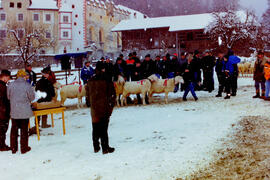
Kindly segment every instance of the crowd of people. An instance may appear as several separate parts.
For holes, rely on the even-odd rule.
[[[179,58],[177,54],[161,56],[157,55],[153,61],[150,54],[146,55],[142,61],[138,58],[136,52],[130,54],[125,61],[122,53],[116,60],[115,64],[112,63],[109,57],[103,58],[97,62],[95,70],[91,65],[91,63],[87,61],[81,71],[81,78],[86,87],[86,103],[91,107],[92,125],[93,129],[92,136],[94,152],[99,152],[101,143],[103,154],[114,152],[114,148],[109,146],[109,141],[107,132],[110,118],[116,99],[114,86],[113,82],[118,80],[120,75],[127,81],[138,81],[147,78],[153,74],[160,78],[167,79],[173,78],[176,76],[182,76],[184,81],[183,84],[175,86],[174,92],[178,91],[180,86],[184,92],[183,101],[187,101],[187,96],[190,91],[196,102],[198,99],[195,91],[204,90],[210,93],[214,90],[214,72],[216,72],[219,84],[218,94],[215,97],[222,97],[222,92],[226,93],[225,99],[230,99],[230,96],[237,96],[238,63],[240,63],[240,58],[234,55],[233,51],[229,50],[226,54],[221,52],[216,57],[209,51],[205,51],[202,56],[197,50],[192,53],[181,53]],[[21,153],[24,154],[31,150],[28,144],[28,136],[35,133],[36,127],[28,129],[29,118],[33,115],[31,104],[35,97],[35,91],[46,92],[46,97],[39,98],[38,103],[47,102],[51,102],[55,95],[53,84],[57,81],[55,75],[51,70],[49,66],[42,70],[42,78],[37,80],[35,72],[33,72],[31,65],[26,65],[25,69],[18,71],[15,80],[9,83],[11,79],[11,73],[7,70],[2,70],[0,76],[0,151],[7,151],[11,150],[15,154],[18,150],[18,131],[20,128],[20,137]],[[265,57],[263,52],[259,50],[255,64],[254,75],[256,94],[253,98],[262,98],[266,100],[270,100],[269,96],[270,88],[270,59]],[[6,136],[10,118],[12,123],[10,138],[10,147],[6,145]],[[47,128],[51,126],[47,124],[47,115],[37,118],[42,120],[41,128]]]

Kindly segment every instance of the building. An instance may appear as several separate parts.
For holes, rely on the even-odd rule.
[[[55,46],[42,49],[41,48],[37,54],[52,55],[67,53],[74,53],[90,51],[93,55],[93,58],[99,58],[102,56],[108,55],[113,58],[121,52],[122,48],[122,40],[120,32],[113,33],[111,30],[115,26],[122,20],[133,19],[146,18],[146,16],[139,12],[125,7],[123,6],[115,5],[113,1],[107,0],[25,0],[0,0],[0,40],[4,41],[8,37],[7,26],[9,22],[23,23],[27,21],[46,27],[46,37],[51,38],[55,41]],[[15,54],[19,52],[12,51],[11,53]],[[22,28],[21,32],[23,35],[24,31]]]
[[[211,14],[195,14],[197,15],[174,16],[167,17],[149,18],[140,20],[132,19],[122,21],[111,30],[114,32],[122,32],[122,39],[123,51],[128,51],[133,50],[140,51],[142,55],[149,53],[154,54],[174,53],[182,51],[186,51],[203,50],[207,49],[211,43],[208,37],[204,32],[205,27],[211,22],[212,18]]]

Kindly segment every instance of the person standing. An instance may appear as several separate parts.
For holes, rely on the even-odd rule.
[[[129,57],[126,61],[126,69],[125,74],[126,72],[125,78],[126,76],[126,81],[130,81],[131,80],[131,76],[135,66],[135,60],[134,60],[132,52],[131,54],[130,52]]]
[[[215,64],[215,58],[212,56],[211,56],[209,51],[207,50],[205,51],[205,55],[202,59],[203,78],[203,82],[204,90],[208,91],[210,94],[214,89],[214,84],[213,71]]]
[[[223,75],[226,94],[227,95],[223,98],[226,99],[230,99],[231,93],[232,81],[232,77],[234,72],[234,68],[232,63],[229,59],[229,57],[230,56],[226,55],[225,54],[222,68],[222,71]]]
[[[192,61],[193,65],[192,65],[194,69],[194,73],[195,77],[194,82],[195,82],[194,87],[195,85],[195,90],[201,90],[201,80],[202,82],[201,73],[201,65],[200,52],[197,50],[194,51],[194,56]]]
[[[7,97],[7,82],[10,80],[11,76],[10,77],[11,73],[7,70],[2,70],[0,76],[0,151],[7,151],[11,150],[9,146],[6,145],[6,133],[8,129],[9,122],[10,116],[10,103]]]
[[[18,129],[20,129],[20,138],[21,152],[22,154],[26,153],[32,149],[28,146],[28,128],[29,118],[34,115],[33,114],[31,106],[31,102],[35,99],[35,95],[34,90],[30,84],[26,82],[27,73],[23,70],[19,70],[17,73],[17,79],[8,86],[7,92],[7,96],[10,101],[11,114],[12,124],[10,137],[11,145],[11,149],[13,154],[15,154],[18,150]]]
[[[42,71],[42,78],[37,82],[35,90],[38,91],[44,92],[46,93],[46,97],[45,98],[41,98],[37,101],[38,103],[47,102],[51,102],[53,98],[55,95],[55,93],[53,85],[49,79],[50,71],[46,68],[45,67]],[[51,127],[51,126],[47,124],[47,115],[43,115],[41,116],[42,120],[42,123],[41,127],[43,128],[47,128]],[[40,115],[38,118],[40,122]]]
[[[94,74],[94,70],[90,65],[90,61],[86,61],[84,66],[81,70],[81,78],[83,81],[83,83],[84,85],[88,83],[87,82]]]
[[[264,73],[266,74],[264,74],[266,81],[266,87],[265,100],[270,100],[269,96],[270,88],[270,58],[268,58],[267,61],[264,66]]]
[[[105,73],[101,71],[96,71],[96,73],[88,82],[87,87],[87,91],[90,101],[91,108],[92,126],[92,136],[94,151],[96,153],[100,151],[100,144],[99,140],[101,140],[101,145],[103,154],[112,153],[115,149],[109,146],[108,129],[111,114],[112,114],[115,104],[116,100],[116,96],[113,82],[108,80]]]
[[[252,97],[255,98],[260,98],[261,96],[264,97],[265,95],[265,83],[264,70],[264,66],[266,62],[266,58],[264,57],[264,53],[261,51],[259,51],[257,56],[257,60],[255,61],[254,70],[254,74],[253,78],[255,81],[255,83],[256,95]],[[261,88],[261,95],[260,92],[260,86]]]
[[[183,101],[187,101],[186,96],[187,98],[188,93],[191,92],[193,97],[194,97],[195,101],[199,100],[195,92],[194,87],[195,82],[194,71],[194,63],[192,63],[193,59],[192,55],[188,55],[187,60],[187,62],[183,64],[183,69],[184,71],[182,75],[184,80],[184,87],[185,91],[183,97]]]
[[[224,54],[220,52],[218,54],[218,58],[216,62],[215,69],[219,84],[218,95],[217,93],[216,97],[222,97],[222,93],[224,89],[225,85],[224,84],[224,76],[222,71],[224,60]]]
[[[27,81],[33,86],[37,85],[36,84],[36,73],[32,70],[32,66],[29,64],[27,64],[25,68],[26,73],[28,74],[29,78]]]
[[[162,63],[161,59],[159,55],[157,55],[154,62],[155,68],[154,73],[159,77],[161,77],[162,73],[163,75],[162,68]]]
[[[151,58],[150,54],[147,54],[145,57],[145,58],[141,65],[142,71],[142,78],[145,79],[152,75],[153,73],[154,75],[155,67],[153,60]]]
[[[228,53],[229,60],[232,64],[234,69],[233,72],[232,76],[231,77],[231,86],[232,94],[230,95],[235,96],[236,96],[238,83],[237,81],[238,81],[239,70],[238,69],[238,63],[240,63],[241,59],[239,57],[235,56],[233,51],[231,50],[229,50]]]

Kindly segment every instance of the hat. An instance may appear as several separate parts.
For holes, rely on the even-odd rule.
[[[1,75],[6,76],[10,76],[11,78],[11,72],[5,69],[1,71]]]
[[[199,53],[198,49],[197,51],[196,49],[194,52],[194,55],[198,55]]]
[[[135,51],[132,53],[135,57],[137,55],[136,51]]]
[[[150,57],[150,54],[148,54],[144,57],[147,58],[145,57]]]
[[[45,68],[41,71],[43,74],[49,74],[50,72],[49,68],[47,67]]]
[[[17,74],[17,78],[24,77],[28,76],[27,75],[26,71],[23,69],[19,69],[21,70],[18,70]]]
[[[131,54],[130,52],[128,56],[130,57],[133,56],[132,52]]]
[[[100,60],[105,60],[104,56],[103,58],[102,56]]]

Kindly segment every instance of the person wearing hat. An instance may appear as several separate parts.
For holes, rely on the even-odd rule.
[[[267,60],[265,56],[264,57],[264,52],[260,51],[259,50],[257,57],[256,62],[255,60],[254,70],[254,74],[253,79],[255,82],[256,95],[252,97],[255,98],[260,98],[261,96],[264,97],[265,95],[265,80],[266,82],[264,75],[264,66]],[[260,92],[260,88],[261,90],[261,95]]]
[[[210,51],[208,50],[206,50],[204,54],[204,56],[201,61],[202,62],[203,78],[203,86],[204,90],[208,91],[210,94],[214,89],[214,71],[215,61],[215,57],[210,55]]]
[[[17,79],[13,82],[11,82],[7,88],[7,96],[10,101],[10,115],[12,120],[12,124],[10,138],[10,144],[12,152],[14,155],[18,150],[18,129],[20,129],[21,154],[22,153],[23,154],[31,150],[31,149],[28,145],[28,128],[29,118],[33,116],[33,114],[31,106],[31,102],[35,99],[35,95],[34,90],[30,84],[26,81],[27,79],[27,73],[23,70],[19,70],[17,73]]]
[[[200,53],[197,49],[196,51],[195,49],[193,59],[192,61],[195,75],[195,90],[201,90],[201,80],[202,82],[201,73],[201,67],[202,69],[201,64]]]
[[[101,57],[100,61],[97,62],[96,67],[96,71],[101,71],[105,72],[105,58],[103,57]]]
[[[38,103],[47,102],[51,102],[53,98],[55,95],[55,91],[53,85],[49,79],[48,79],[50,75],[50,70],[48,68],[44,68],[42,71],[42,78],[37,82],[35,90],[37,91],[44,92],[46,93],[46,97],[44,99],[43,97],[41,98],[37,101]],[[47,115],[43,115],[42,118],[42,123],[41,127],[43,128],[47,128],[51,127],[51,126],[47,124]],[[40,115],[38,118],[39,122],[40,120]],[[35,126],[34,128],[30,128],[32,129],[36,129]]]
[[[28,82],[33,86],[37,85],[36,84],[36,74],[32,69],[32,68],[31,64],[27,64],[25,68],[25,70],[29,77]]]
[[[104,71],[96,71],[96,74],[88,81],[87,86],[86,93],[87,91],[90,101],[91,112],[92,122],[92,136],[94,151],[96,153],[100,151],[100,140],[103,154],[112,153],[115,149],[109,146],[108,129],[111,114],[112,114],[115,104],[116,100],[116,96],[113,82],[108,80]]]
[[[10,116],[10,103],[7,97],[7,83],[11,78],[10,73],[11,75],[10,71],[6,70],[2,70],[0,76],[0,151],[6,151],[11,150],[9,146],[7,146],[5,142],[6,138],[6,133],[8,129],[9,122]]]
[[[131,53],[130,52],[128,56],[130,57],[126,60],[126,73],[125,71],[126,75],[125,76],[127,81],[129,81],[131,78],[132,74],[134,70],[135,65],[135,61],[133,57],[133,54]]]

